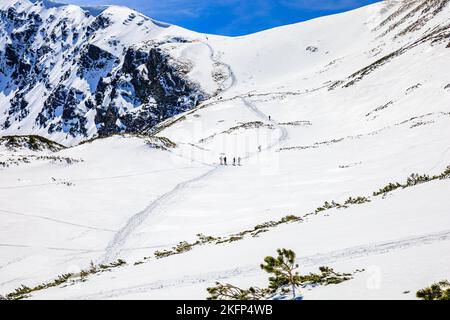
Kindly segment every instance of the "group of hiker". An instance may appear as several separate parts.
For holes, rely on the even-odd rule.
[[[233,157],[233,160],[232,165],[235,166],[241,166],[241,157]],[[220,156],[220,165],[224,165],[226,166],[228,165],[227,161],[227,157],[225,156]]]
[[[232,165],[235,166],[241,166],[241,157],[233,157]],[[220,156],[219,158],[220,162],[220,166],[221,165],[227,166],[228,165],[227,158],[226,156]],[[260,144],[258,147],[258,152],[260,152],[262,151],[262,147]]]

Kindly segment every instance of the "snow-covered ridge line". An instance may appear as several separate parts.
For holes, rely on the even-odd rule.
[[[247,43],[255,43],[241,58],[255,60],[260,43],[276,51],[291,46],[281,34],[299,34],[301,39],[307,34],[315,34],[334,22],[338,25],[349,17],[367,14],[373,20],[366,26],[368,34],[358,31],[361,39],[365,37],[377,39],[383,43],[372,49],[385,56],[359,64],[360,68],[346,71],[345,78],[333,79],[348,88],[395,58],[426,42],[434,44],[445,41],[449,23],[442,19],[448,11],[448,0],[392,2],[387,1],[347,13],[274,29],[243,37],[232,38],[203,35],[177,27],[160,23],[126,7],[108,6],[96,12],[86,11],[84,7],[56,3],[51,1],[10,0],[0,6],[0,53],[2,57],[0,89],[0,132],[7,134],[37,134],[67,145],[73,145],[90,138],[121,132],[133,133],[147,131],[166,119],[195,107],[200,103],[226,91],[244,93],[253,91],[257,85],[248,86],[244,84],[255,80],[245,80],[249,73],[236,74],[235,68],[240,69],[240,62],[234,60],[233,55],[247,47]],[[337,61],[344,55],[360,55],[358,45],[347,46],[347,42],[355,37],[339,37],[335,48],[323,52],[313,43],[304,43],[305,48],[293,48],[284,61],[273,71],[273,56],[264,57],[259,67],[263,70],[251,70],[250,74],[263,72],[257,83],[282,83],[291,77],[305,77],[310,69],[319,67],[324,55]],[[289,68],[286,64],[296,57],[303,57],[305,67]],[[391,31],[400,26],[405,28],[392,39]],[[393,49],[387,51],[380,48],[394,41]],[[405,41],[407,35],[411,35],[415,41]],[[236,86],[239,77],[243,84]],[[418,39],[419,32],[426,32]],[[267,43],[266,38],[274,38]]]
[[[0,106],[0,130],[4,133],[38,134],[71,145],[96,136],[122,132],[140,132],[173,115],[192,108],[208,96],[198,81],[189,75],[194,65],[191,61],[179,58],[164,47],[177,45],[181,48],[194,45],[189,39],[199,38],[196,34],[180,28],[157,22],[125,7],[109,6],[96,15],[77,6],[25,0],[4,4],[0,13],[0,53],[1,57]]]

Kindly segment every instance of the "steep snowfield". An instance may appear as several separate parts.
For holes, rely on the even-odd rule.
[[[265,286],[267,278],[258,268],[264,257],[283,247],[296,250],[302,273],[316,272],[319,266],[326,265],[344,273],[364,269],[351,280],[338,285],[303,289],[304,299],[339,298],[378,298],[411,299],[417,290],[434,282],[450,277],[450,217],[448,212],[450,179],[440,179],[376,196],[374,192],[392,182],[404,182],[411,173],[439,175],[450,165],[450,80],[448,76],[450,2],[441,1],[386,1],[350,12],[236,38],[196,36],[197,40],[187,44],[177,44],[171,54],[196,62],[190,74],[212,92],[218,84],[208,78],[212,71],[222,70],[221,90],[194,109],[164,121],[150,131],[154,137],[124,135],[100,139],[50,154],[39,152],[29,161],[19,161],[0,169],[0,292],[5,294],[22,284],[31,286],[54,279],[57,275],[88,268],[90,263],[110,263],[124,258],[129,265],[88,277],[86,282],[78,282],[32,293],[31,298],[124,299],[206,298],[206,288],[219,281],[243,286]],[[154,251],[172,248],[182,241],[195,242],[198,234],[217,237],[233,236],[267,221],[277,221],[288,215],[302,216],[304,221],[285,224],[231,243],[196,245],[191,251],[160,259],[154,259]],[[366,196],[370,202],[307,216],[326,201],[344,202],[355,196]],[[1,159],[16,158],[31,151],[0,149]],[[232,166],[232,157],[241,157],[242,166]],[[219,166],[220,156],[228,156],[228,166]]]

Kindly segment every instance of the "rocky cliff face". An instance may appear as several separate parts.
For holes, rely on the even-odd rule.
[[[126,8],[111,7],[100,10],[91,10],[75,6],[59,5],[45,1],[8,1],[0,6],[0,133],[34,133],[65,141],[69,144],[89,138],[121,132],[141,132],[169,117],[194,107],[207,97],[200,85],[188,77],[186,72],[171,54],[170,50],[160,46],[172,42],[180,43],[180,39],[173,40],[165,35],[170,27],[153,21]],[[145,37],[134,34],[138,32]]]

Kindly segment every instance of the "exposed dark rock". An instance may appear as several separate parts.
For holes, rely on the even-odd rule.
[[[118,63],[119,61],[117,57],[106,51],[92,44],[88,44],[86,48],[82,52],[80,58],[80,67],[77,73],[80,77],[84,76],[86,72],[94,70],[98,70],[106,68],[110,64]]]
[[[54,90],[46,100],[42,110],[37,117],[36,122],[39,126],[44,127],[49,126],[48,133],[58,132],[64,132],[76,137],[79,134],[86,136],[87,130],[85,126],[87,122],[85,115],[85,110],[79,107],[79,106],[85,97],[84,93],[72,88],[68,89],[64,85],[60,85]]]
[[[99,15],[88,27],[85,36],[88,38],[94,33],[99,30],[104,29],[111,25],[111,20],[103,15]]]
[[[147,129],[172,116],[195,107],[205,97],[198,86],[186,80],[169,61],[169,56],[157,47],[152,47],[147,50],[129,48],[127,52],[121,69],[109,83],[102,80],[97,87],[96,101],[99,106],[95,121],[98,125],[100,135],[108,135],[115,131],[128,132],[137,132]],[[129,102],[127,108],[137,108],[136,112],[128,113],[122,116],[110,110],[120,108],[117,100]],[[111,101],[105,105],[103,101]]]

